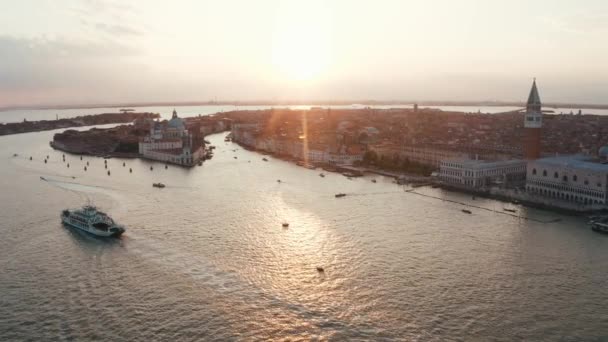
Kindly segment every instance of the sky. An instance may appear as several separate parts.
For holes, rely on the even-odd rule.
[[[602,0],[458,0],[302,0],[172,0],[60,0],[0,0],[0,106],[179,101],[245,101],[368,100],[525,101],[533,78],[537,79],[543,102],[608,103],[608,43],[608,1]]]

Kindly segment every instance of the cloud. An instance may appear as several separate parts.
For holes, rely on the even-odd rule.
[[[83,3],[84,9],[90,11],[94,13],[107,12],[115,12],[119,13],[130,12],[136,12],[136,8],[132,6],[121,1],[109,0],[84,0]]]
[[[74,41],[65,39],[29,38],[19,38],[8,36],[0,36],[0,54],[2,58],[0,65],[0,89],[7,90],[26,90],[41,88],[64,87],[68,86],[78,88],[79,85],[87,84],[96,79],[116,79],[112,71],[125,75],[129,69],[124,66],[132,57],[137,56],[137,51],[129,46],[110,41],[97,42],[91,41]]]
[[[591,13],[587,12],[583,13],[578,13],[559,16],[547,16],[542,19],[549,27],[558,32],[576,34],[591,34],[602,35],[608,33],[608,13],[602,12]]]
[[[107,24],[99,22],[94,25],[95,28],[110,35],[115,36],[138,36],[143,35],[143,31],[138,30],[134,28],[125,25],[115,24]]]

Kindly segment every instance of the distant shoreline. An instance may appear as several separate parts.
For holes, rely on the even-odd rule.
[[[155,113],[143,113],[132,112],[128,113],[104,113],[81,116],[70,118],[64,118],[56,120],[47,120],[29,121],[6,123],[4,124],[0,123],[0,136],[25,133],[44,131],[59,129],[66,129],[76,127],[124,123],[129,123],[138,118],[146,118],[155,119],[160,118],[160,115]]]
[[[177,107],[190,106],[300,106],[344,106],[355,105],[384,106],[397,105],[401,106],[418,104],[420,106],[461,106],[500,107],[504,106],[525,107],[525,102],[501,101],[399,101],[395,100],[385,101],[366,100],[364,101],[206,101],[147,102],[136,103],[90,104],[58,105],[11,106],[0,107],[0,112],[14,110],[41,110],[84,109],[107,108],[128,108],[164,106],[173,106]],[[544,108],[568,108],[577,109],[581,108],[590,109],[608,109],[608,104],[562,103],[554,102],[556,103],[545,103]]]

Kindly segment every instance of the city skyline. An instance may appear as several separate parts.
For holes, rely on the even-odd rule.
[[[267,1],[253,3],[238,1],[218,3],[185,1],[169,4],[162,2],[122,2],[106,0],[68,1],[58,5],[50,1],[27,0],[9,5],[0,15],[0,50],[5,58],[0,70],[0,107],[19,106],[171,101],[205,101],[213,99],[228,101],[400,100],[423,101],[521,101],[525,94],[521,93],[535,76],[542,85],[544,101],[548,102],[601,104],[608,89],[608,71],[601,60],[608,48],[599,43],[608,29],[608,6],[600,1],[585,1],[584,6],[564,1],[512,2],[508,4],[474,1],[459,2],[435,1],[431,3],[387,1],[373,5],[369,2]]]

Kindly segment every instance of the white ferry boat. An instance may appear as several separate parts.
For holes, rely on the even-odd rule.
[[[608,234],[608,216],[592,216],[589,221],[588,224],[591,228],[594,231]]]
[[[105,212],[98,211],[96,207],[89,205],[87,205],[80,209],[62,210],[61,217],[63,223],[98,236],[105,237],[117,237],[126,231],[124,227],[115,223]]]

